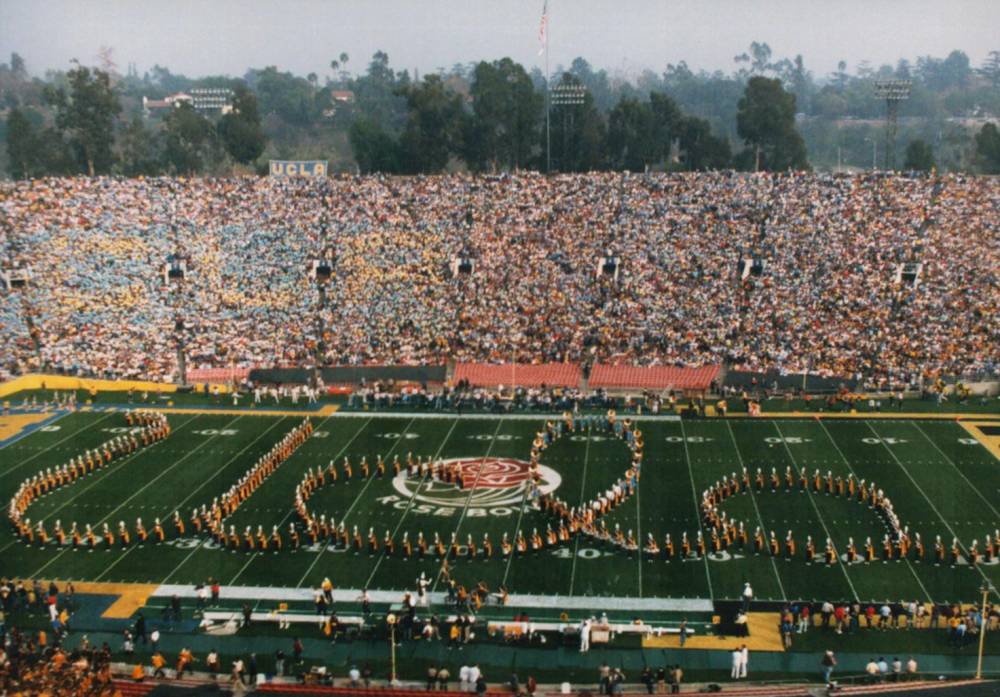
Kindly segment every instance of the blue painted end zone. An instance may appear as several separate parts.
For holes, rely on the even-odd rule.
[[[146,408],[155,410],[162,409],[197,412],[221,412],[252,415],[256,411],[283,411],[299,413],[306,415],[316,415],[326,404],[318,404],[314,407],[276,406],[262,404],[256,407],[249,405],[239,405],[234,407],[230,404],[178,404],[168,405],[164,403],[135,403],[131,404],[111,403],[102,403],[94,405],[86,405],[86,411],[98,412],[140,410]]]
[[[59,410],[53,412],[51,416],[41,421],[31,424],[20,431],[15,435],[4,440],[0,440],[0,450],[30,435],[34,432],[42,428],[52,424],[71,412],[67,410]],[[31,410],[11,409],[11,415],[31,413]]]

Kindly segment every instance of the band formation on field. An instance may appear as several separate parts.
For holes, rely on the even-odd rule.
[[[127,431],[74,456],[61,466],[46,468],[25,479],[8,502],[8,517],[22,543],[45,549],[108,550],[188,538],[202,540],[202,548],[256,553],[328,547],[373,556],[434,559],[445,565],[459,558],[503,558],[567,546],[582,538],[631,557],[654,561],[740,558],[750,554],[826,565],[900,561],[958,566],[997,565],[1000,529],[964,544],[955,536],[948,540],[937,535],[929,543],[898,516],[889,494],[873,481],[842,473],[772,468],[767,472],[742,466],[701,492],[699,530],[682,532],[679,539],[647,530],[644,540],[635,529],[623,529],[612,514],[637,492],[643,466],[643,435],[635,419],[618,417],[612,409],[602,416],[564,415],[546,420],[532,442],[528,460],[505,457],[450,458],[377,454],[352,462],[350,455],[308,468],[288,500],[299,519],[284,526],[247,525],[241,530],[229,521],[239,508],[315,432],[310,417],[305,417],[253,464],[223,495],[184,511],[176,510],[168,520],[71,521],[31,519],[31,505],[53,491],[77,484],[114,462],[132,458],[151,445],[170,437],[171,429],[167,416],[157,411],[137,410],[124,413]],[[433,503],[514,509],[531,522],[495,541],[489,535],[442,538],[436,531],[430,539],[418,530],[364,530],[310,507],[310,499],[324,488],[348,485],[352,481],[366,482],[380,500]],[[854,503],[886,529],[881,539],[844,539],[763,528],[727,513],[727,502],[738,496],[758,496],[766,492],[788,496],[830,496]],[[562,477],[556,465],[543,462],[546,450],[561,438],[582,434],[622,442],[621,476],[589,500],[572,504],[555,494]]]

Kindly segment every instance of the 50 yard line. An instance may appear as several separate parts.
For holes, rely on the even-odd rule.
[[[584,499],[589,459],[589,455],[591,443],[592,425],[588,419],[587,426],[587,437],[583,473],[581,485],[579,504],[581,508],[584,503]],[[575,581],[575,576],[581,535],[579,531],[576,534],[572,563],[569,595],[573,596]]]
[[[391,534],[392,539],[395,539],[404,521],[412,507],[421,488],[430,475],[433,463],[440,455],[460,419],[455,417],[452,421],[452,425],[442,441],[437,451],[431,459],[427,474],[422,477],[410,498],[407,506]],[[378,569],[385,557],[385,550],[384,546],[380,551],[379,557],[375,565],[363,588],[369,588],[376,575]]]
[[[704,540],[704,529],[697,496],[697,488],[695,484],[689,451],[686,433],[684,427],[684,422],[682,418],[680,423],[686,463],[692,488],[692,493],[695,515],[698,522],[699,531],[701,532]],[[711,577],[706,554],[703,558],[710,599],[714,599],[714,594],[711,581]]]
[[[815,501],[811,490],[807,485],[806,489],[808,498],[831,544],[833,544],[833,538]],[[837,556],[837,564],[841,569],[856,601],[860,603],[860,599],[852,581],[847,571],[846,566],[839,558],[836,545],[834,545],[834,552]],[[797,470],[799,469],[797,462],[792,454],[791,450],[787,441],[784,437],[776,421],[771,421],[781,439],[793,467]]]
[[[465,518],[482,473],[483,467],[481,466],[477,472],[476,477],[470,490],[453,534],[457,538],[458,533]],[[485,455],[480,458],[485,465],[485,460],[489,457],[497,441],[497,436],[504,422],[504,418],[501,415],[489,446]],[[431,589],[431,593],[435,590],[441,577],[441,573],[444,569],[447,563],[448,557],[447,552],[444,559],[433,583]],[[444,544],[450,544],[447,540]]]
[[[746,468],[730,422],[727,418],[726,426],[734,446],[741,470]],[[773,570],[781,592],[783,601],[787,601],[787,596],[782,583],[775,559],[772,555],[770,559]],[[757,503],[753,488],[751,485],[749,492],[758,520],[763,531],[767,527],[764,522]]]

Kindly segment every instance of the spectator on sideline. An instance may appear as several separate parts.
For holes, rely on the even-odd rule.
[[[826,650],[822,659],[821,664],[824,674],[824,683],[829,684],[831,681],[832,674],[837,664],[836,658],[832,650]]]
[[[865,671],[868,677],[868,681],[870,684],[874,684],[880,681],[881,675],[878,663],[877,663],[873,657],[866,666]]]
[[[680,665],[676,663],[671,672],[671,693],[676,694],[680,692],[683,679],[683,671]]]

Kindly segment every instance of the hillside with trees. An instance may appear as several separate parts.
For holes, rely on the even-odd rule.
[[[900,105],[897,167],[990,173],[1000,171],[996,123],[1000,114],[1000,51],[993,51],[982,65],[975,68],[959,49],[942,58],[927,56],[876,67],[862,61],[850,69],[844,60],[831,75],[815,75],[800,56],[776,58],[766,43],[753,42],[746,52],[735,56],[731,72],[696,71],[683,62],[628,77],[592,67],[583,57],[553,71],[552,84],[583,88],[579,102],[551,105],[547,140],[545,75],[507,58],[458,65],[421,76],[393,69],[388,55],[380,50],[361,68],[344,52],[331,59],[329,74],[299,76],[272,66],[248,69],[242,77],[216,76],[190,78],[158,65],[140,75],[132,68],[120,75],[104,49],[95,68],[74,62],[67,69],[34,76],[16,52],[0,68],[0,175],[13,178],[63,174],[118,175],[216,175],[265,171],[268,159],[328,159],[331,171],[414,174],[450,171],[499,172],[525,168],[568,172],[597,170],[804,169],[831,171],[868,168],[883,161],[885,103],[875,96],[876,79],[912,80],[911,97]],[[232,108],[221,114],[205,113],[184,103],[165,110],[144,109],[144,100],[158,100],[200,88],[230,89]]]

